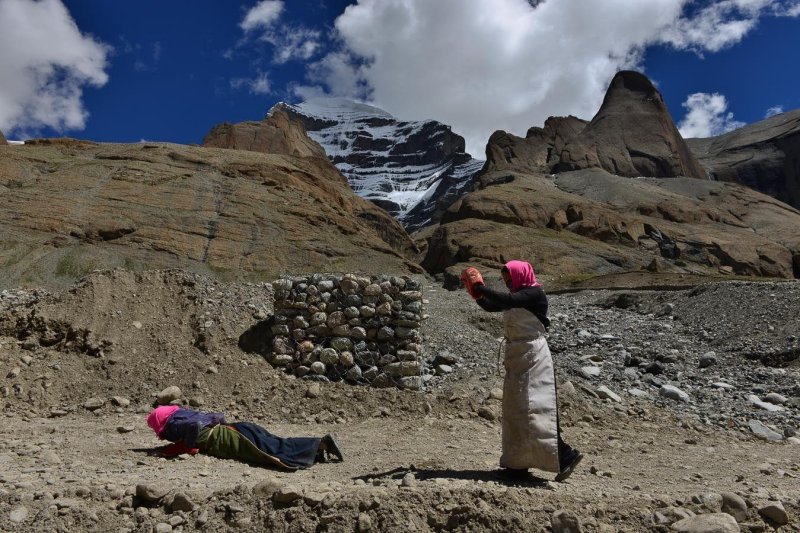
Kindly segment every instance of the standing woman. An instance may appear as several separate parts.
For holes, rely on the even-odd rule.
[[[499,292],[486,287],[479,271],[472,267],[465,269],[461,276],[469,293],[484,310],[491,312],[503,311],[506,340],[504,366],[506,371],[503,390],[502,449],[500,464],[505,470],[504,474],[511,479],[522,480],[528,478],[528,469],[533,468],[556,473],[555,481],[567,480],[584,455],[567,445],[560,437],[555,376],[551,355],[544,335],[550,322],[547,318],[548,302],[541,283],[537,282],[533,268],[528,262],[513,260],[505,264],[500,273],[510,293]]]

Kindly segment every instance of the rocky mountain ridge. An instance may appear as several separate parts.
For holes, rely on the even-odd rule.
[[[487,162],[472,191],[453,204],[438,227],[427,232],[427,251],[422,263],[428,271],[455,274],[466,262],[495,266],[514,257],[529,257],[544,273],[574,276],[648,268],[654,271],[693,272],[724,272],[755,276],[800,277],[800,212],[780,201],[737,184],[704,179],[697,162],[675,128],[659,94],[642,74],[623,71],[614,78],[599,113],[588,123],[574,117],[550,118],[543,128],[531,128],[524,139],[500,131],[492,135],[487,150]]]
[[[796,208],[800,208],[800,109],[776,115],[756,123],[748,125],[720,136],[700,139],[687,139],[687,143],[700,162],[707,170],[712,179],[739,183],[774,197]]]
[[[0,263],[3,269],[2,286],[62,284],[98,268],[124,267],[131,269],[180,267],[225,277],[272,278],[285,272],[360,269],[366,264],[400,273],[420,270],[409,258],[415,246],[399,223],[384,211],[354,194],[339,171],[330,163],[319,146],[305,136],[300,123],[276,112],[266,123],[257,143],[275,152],[267,153],[174,145],[165,143],[103,144],[65,139],[29,141],[23,146],[0,146],[0,223],[5,228],[0,238]],[[238,143],[237,130],[224,132]]]

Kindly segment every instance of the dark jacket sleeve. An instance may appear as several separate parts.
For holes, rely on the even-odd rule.
[[[537,287],[525,288],[515,293],[501,292],[491,289],[482,284],[475,287],[482,297],[475,301],[486,311],[495,312],[515,308],[524,308],[531,312],[548,328],[550,323],[547,318],[548,302],[544,291]]]

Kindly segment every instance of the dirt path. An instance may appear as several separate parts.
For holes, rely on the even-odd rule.
[[[176,528],[194,529],[200,517],[206,530],[224,529],[233,524],[245,529],[261,530],[265,524],[280,530],[313,530],[322,523],[330,530],[355,530],[360,515],[366,514],[378,530],[401,531],[411,523],[422,529],[501,530],[516,523],[536,532],[558,508],[568,510],[579,516],[586,531],[637,531],[651,528],[653,511],[673,507],[701,510],[696,502],[706,493],[737,492],[757,506],[772,497],[781,500],[795,517],[800,490],[797,446],[736,439],[720,433],[681,428],[673,417],[663,412],[663,423],[642,422],[621,416],[589,425],[585,421],[564,429],[567,440],[584,450],[588,457],[567,484],[544,481],[510,486],[497,479],[494,470],[499,454],[500,425],[483,420],[427,416],[398,422],[384,416],[339,425],[270,425],[270,430],[286,436],[320,435],[331,429],[337,433],[346,453],[346,462],[322,464],[297,473],[283,473],[200,455],[167,460],[145,453],[158,444],[144,423],[144,415],[72,416],[55,419],[5,419],[0,427],[0,489],[3,493],[0,527],[11,531],[10,512],[23,506],[29,514],[22,527],[108,530],[121,528],[144,530],[176,520]],[[136,512],[130,506],[130,495],[141,482],[187,494],[196,507],[190,512],[164,513],[157,504]],[[252,489],[267,479],[291,485],[304,496],[286,504],[277,504]],[[414,473],[413,487],[398,487],[408,472]],[[750,508],[750,522],[762,523],[754,508]],[[117,426],[133,426],[131,433],[118,433]],[[21,503],[8,505],[11,496],[21,494]]]

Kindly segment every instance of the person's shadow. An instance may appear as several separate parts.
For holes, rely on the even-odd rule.
[[[412,466],[408,468],[400,467],[385,472],[366,474],[354,477],[351,479],[364,481],[384,478],[401,479],[408,473],[413,473],[416,479],[421,481],[433,479],[450,479],[454,480],[491,481],[508,486],[531,488],[548,489],[552,488],[548,480],[529,474],[522,479],[511,479],[504,477],[501,470],[475,470],[435,469],[417,468]]]

